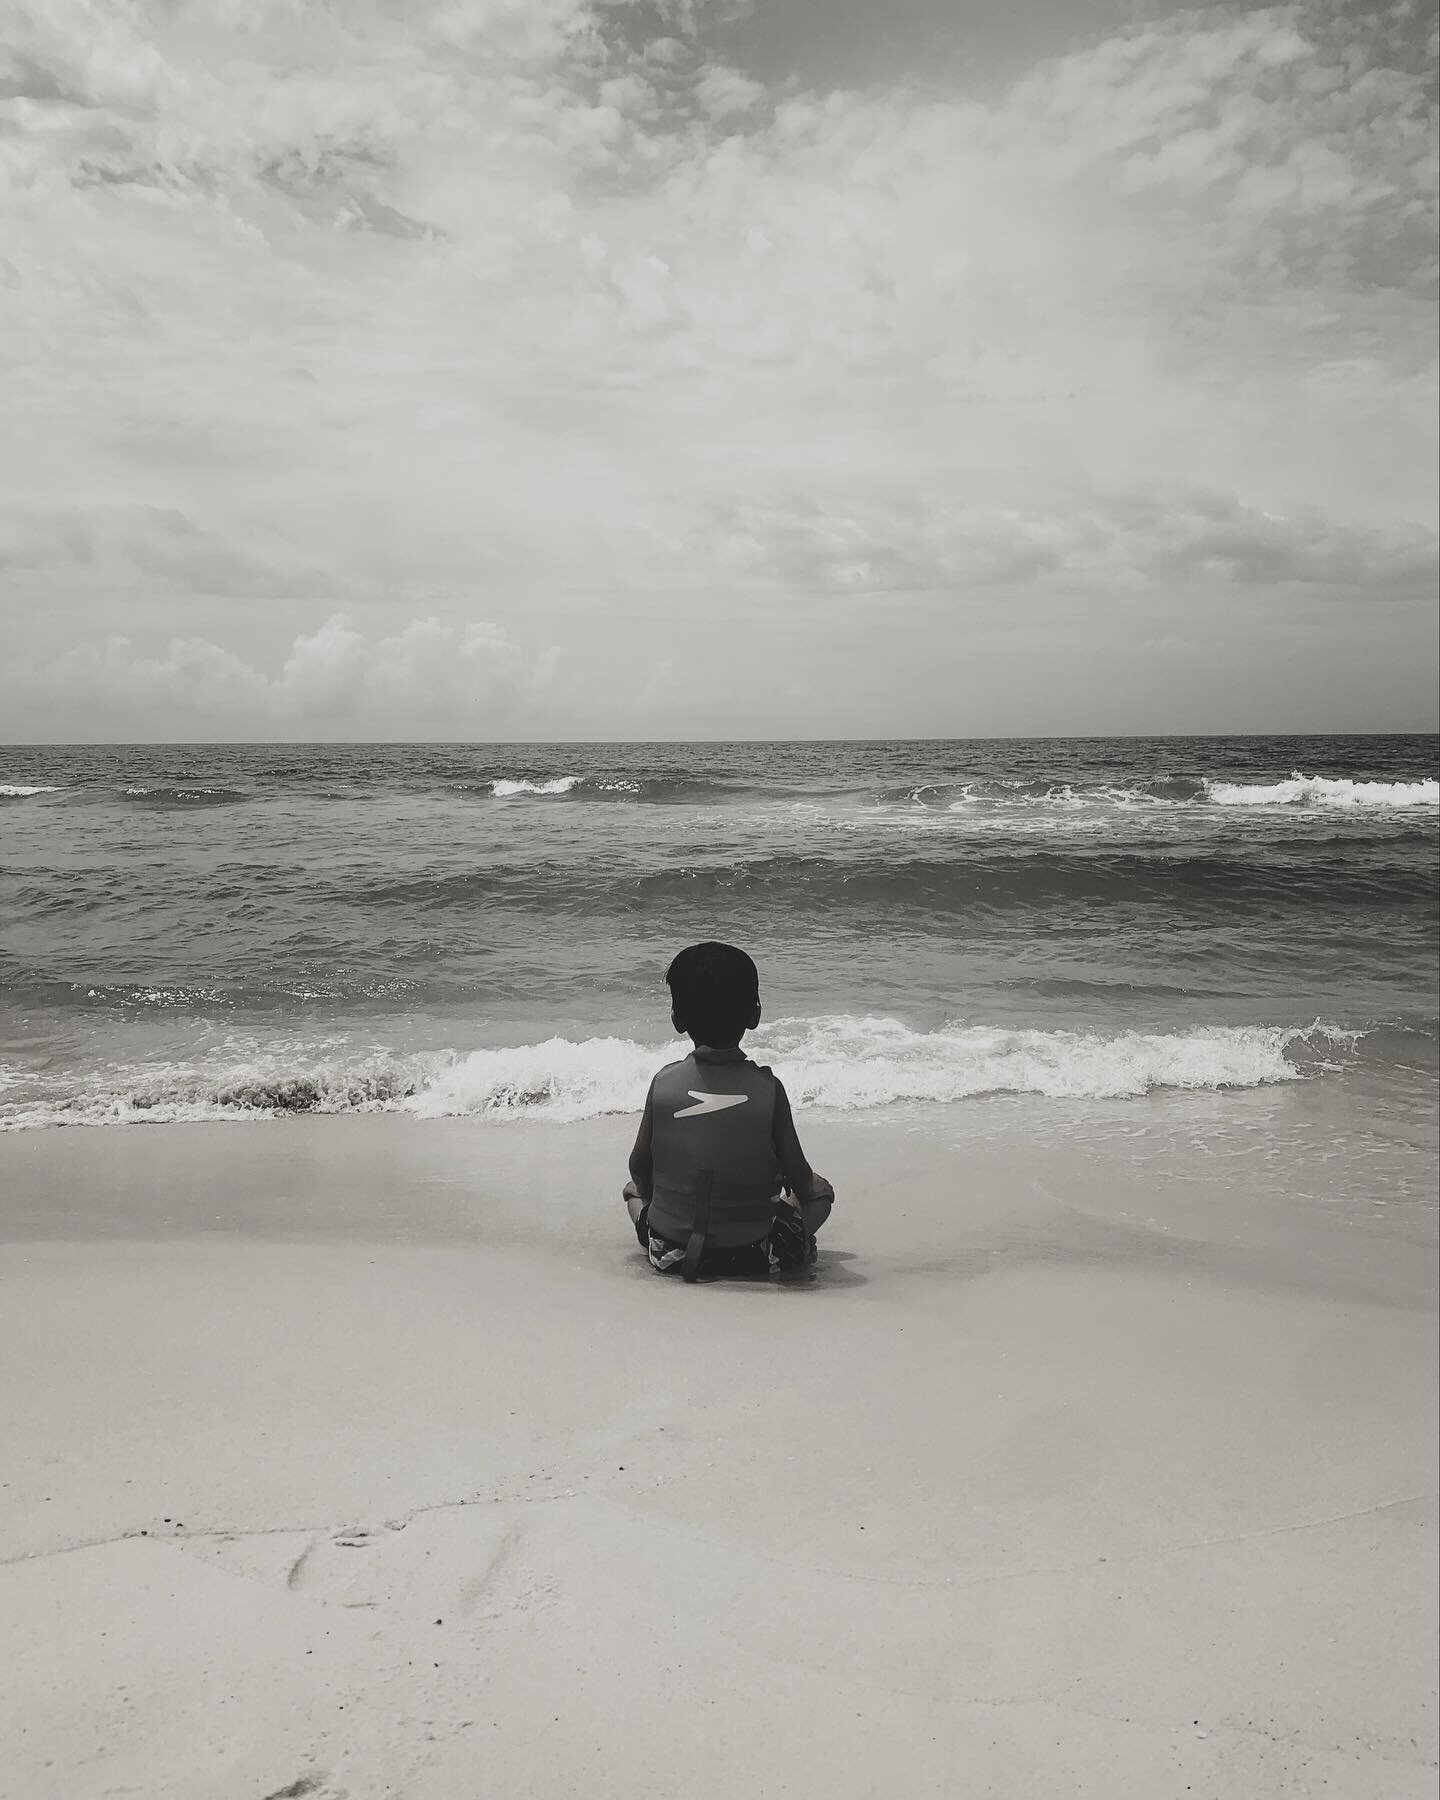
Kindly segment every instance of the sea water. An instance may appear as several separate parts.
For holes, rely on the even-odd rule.
[[[637,1109],[656,1064],[677,1053],[662,974],[677,948],[705,937],[743,944],[760,965],[766,1020],[747,1044],[782,1074],[797,1104],[864,1115],[1010,1093],[1033,1109],[1302,1084],[1335,1115],[1424,1127],[1436,1104],[1438,745],[1434,737],[724,744],[14,747],[0,751],[0,1126],[11,1129],[375,1111],[563,1121]]]

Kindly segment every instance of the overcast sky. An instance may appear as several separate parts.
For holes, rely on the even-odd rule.
[[[0,0],[0,738],[625,738],[1433,728],[1436,720],[1436,6],[1173,7],[1136,0],[155,0]]]

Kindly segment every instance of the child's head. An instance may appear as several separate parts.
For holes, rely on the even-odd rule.
[[[737,1046],[744,1032],[759,1025],[761,1015],[756,964],[744,951],[727,944],[712,941],[689,946],[675,957],[664,976],[672,997],[672,1020],[676,1030],[688,1034],[697,1043],[717,1048]]]

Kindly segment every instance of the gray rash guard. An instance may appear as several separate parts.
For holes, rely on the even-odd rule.
[[[649,1228],[663,1238],[683,1245],[696,1230],[719,1249],[760,1242],[769,1234],[778,1192],[783,1184],[803,1200],[812,1196],[815,1177],[801,1151],[784,1088],[770,1070],[756,1065],[740,1050],[700,1047],[690,1056],[661,1070],[652,1082],[630,1166],[640,1192],[650,1200]]]

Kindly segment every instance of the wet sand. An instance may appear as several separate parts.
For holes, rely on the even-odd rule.
[[[1433,1212],[1251,1198],[1234,1162],[1209,1158],[1182,1101],[1142,1117],[1190,1121],[1137,1147],[1137,1110],[1081,1143],[1020,1104],[808,1128],[806,1145],[841,1193],[810,1280],[683,1286],[650,1274],[618,1202],[629,1123],[502,1128],[375,1117],[0,1137],[0,1667],[0,1793],[8,1800],[230,1800],[702,1795],[1227,1797],[1431,1795],[1435,1780],[1435,1273]]]

